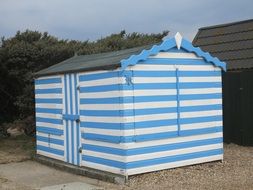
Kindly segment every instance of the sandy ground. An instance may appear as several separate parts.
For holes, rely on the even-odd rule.
[[[226,189],[224,190],[239,189],[249,190],[253,189],[253,147],[243,147],[232,144],[224,146],[224,162],[215,162],[192,166],[166,170],[130,177],[129,183],[125,185],[117,185],[68,173],[51,168],[30,160],[31,156],[33,153],[32,148],[34,145],[30,139],[16,139],[0,140],[0,189],[21,190],[26,190],[35,189],[50,185],[55,185],[63,183],[79,182],[83,182],[105,188],[106,189],[120,189],[124,190],[137,189],[153,190],[166,189]],[[14,145],[18,142],[18,146]]]

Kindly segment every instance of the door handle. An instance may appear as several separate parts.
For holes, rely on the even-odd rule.
[[[82,153],[82,147],[79,148],[79,153]]]

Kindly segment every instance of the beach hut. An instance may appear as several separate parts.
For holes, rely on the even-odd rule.
[[[222,85],[221,72],[226,69],[225,63],[198,48],[194,47],[190,41],[184,40],[178,32],[173,38],[165,39],[159,44],[140,47],[112,52],[99,54],[76,56],[36,73],[35,86],[36,120],[37,154],[43,157],[61,161],[67,164],[82,168],[84,167],[126,176],[194,164],[219,160],[223,160],[222,105]]]

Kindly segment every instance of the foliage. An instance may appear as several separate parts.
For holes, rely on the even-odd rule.
[[[124,30],[119,33],[108,36],[95,41],[84,41],[84,42],[72,40],[62,40],[50,35],[46,32],[43,33],[36,31],[27,30],[23,32],[18,31],[15,36],[7,39],[3,37],[0,43],[0,104],[1,102],[0,111],[0,124],[4,122],[10,122],[17,119],[23,119],[34,115],[34,93],[33,74],[38,71],[45,68],[62,61],[75,55],[76,52],[79,55],[98,53],[119,50],[137,46],[160,42],[162,38],[168,34],[168,30],[162,33],[156,34],[127,33]]]

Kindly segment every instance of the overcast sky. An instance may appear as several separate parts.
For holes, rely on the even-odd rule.
[[[37,30],[42,32],[47,31],[51,34],[63,39],[86,40],[95,40],[112,33],[116,33],[124,29],[128,32],[155,33],[161,32],[168,29],[173,35],[178,31],[187,39],[192,40],[196,33],[198,28],[206,26],[244,20],[253,18],[253,0],[0,0],[0,36],[9,37],[15,35],[16,31],[28,29],[33,30]]]

